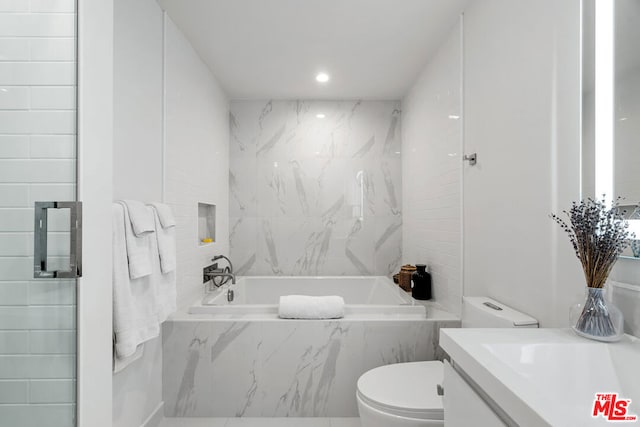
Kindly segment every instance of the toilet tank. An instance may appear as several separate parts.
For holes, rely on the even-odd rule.
[[[513,309],[488,297],[464,297],[462,311],[462,327],[473,328],[537,328],[539,324],[537,320],[523,313]]]

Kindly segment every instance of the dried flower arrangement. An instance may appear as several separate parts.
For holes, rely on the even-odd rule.
[[[630,240],[636,236],[628,230],[629,225],[624,216],[626,212],[620,208],[620,197],[608,209],[604,200],[598,201],[590,198],[579,203],[573,202],[569,211],[563,211],[570,218],[568,223],[557,215],[551,213],[551,218],[556,221],[567,234],[578,258],[581,262],[588,289],[588,295],[584,305],[576,305],[580,313],[573,328],[579,334],[593,339],[605,341],[617,341],[622,335],[622,313],[614,306],[605,302],[602,290],[611,271],[618,258],[629,245]]]
[[[569,224],[555,214],[551,214],[551,218],[556,221],[567,234],[578,258],[581,262],[588,288],[602,288],[618,258],[629,245],[631,239],[635,238],[635,234],[628,231],[628,223],[624,218],[625,211],[620,209],[620,198],[613,202],[611,208],[607,208],[604,200],[598,201],[590,198],[579,203],[573,202],[569,211],[563,211],[569,218]]]

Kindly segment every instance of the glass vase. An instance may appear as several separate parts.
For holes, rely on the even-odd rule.
[[[612,303],[606,300],[603,288],[595,288],[587,287],[586,301],[582,304],[577,304],[573,306],[570,312],[570,319],[573,329],[577,334],[587,338],[600,341],[611,342],[618,341],[624,335],[623,326],[623,316],[621,311]]]

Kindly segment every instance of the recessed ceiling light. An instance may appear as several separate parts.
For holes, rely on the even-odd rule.
[[[319,119],[324,119],[326,117],[325,114],[321,113],[317,114],[316,113],[316,117]]]
[[[321,83],[325,83],[329,81],[330,77],[328,74],[321,72],[316,75],[316,81]]]

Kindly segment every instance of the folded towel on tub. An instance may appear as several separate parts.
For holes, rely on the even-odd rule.
[[[344,317],[344,299],[339,296],[314,296],[294,295],[280,296],[279,307],[279,317],[289,319],[332,319]]]

